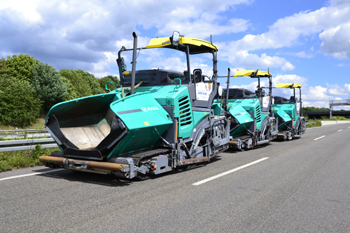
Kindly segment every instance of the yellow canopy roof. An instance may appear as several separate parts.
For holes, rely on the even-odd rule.
[[[276,83],[276,88],[301,88],[302,86],[301,84],[291,83],[278,83],[277,85]]]
[[[190,54],[207,53],[207,52],[218,51],[218,47],[210,42],[203,40],[194,38],[190,38],[180,37],[179,45],[180,44],[184,44],[189,46],[189,48]],[[181,51],[185,51],[186,48],[182,46],[173,46],[171,43],[170,37],[164,37],[162,38],[156,38],[152,39],[146,47],[147,48],[163,48],[161,47],[176,49]]]
[[[234,77],[243,76],[248,76],[257,77],[257,76],[264,77],[268,77],[266,76],[272,77],[272,74],[268,72],[264,71],[258,71],[257,73],[257,70],[239,70],[235,72]]]

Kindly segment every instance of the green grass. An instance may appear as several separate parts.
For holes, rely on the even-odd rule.
[[[52,153],[51,152],[59,150],[59,148],[54,148],[42,149],[40,145],[37,145],[35,149],[22,151],[5,152],[1,152],[0,155],[0,172],[2,172],[14,169],[20,168],[31,167],[39,165],[43,164],[39,161],[39,157],[43,155],[49,155]]]
[[[350,119],[346,117],[342,116],[334,116],[333,115],[332,120],[340,121],[344,120],[347,121],[345,120],[349,121]]]
[[[315,120],[309,119],[311,120],[307,120],[307,123],[315,122],[315,124],[311,124],[306,126],[307,128],[318,127],[322,126],[321,121],[322,120]]]
[[[323,116],[321,118],[317,119],[307,119],[307,122],[317,122],[317,124],[321,124],[321,121],[350,121],[350,117],[338,116],[333,116],[332,119],[329,119],[329,117]],[[314,127],[315,124],[314,123],[312,127]]]
[[[329,119],[329,117],[322,116],[320,119],[307,119],[308,124],[310,122],[315,122],[315,124],[308,125],[305,127],[309,128],[314,127],[318,127],[322,125],[321,122],[321,121],[350,121],[350,118],[342,116],[334,116],[333,115],[332,120]]]
[[[45,127],[45,117],[40,117],[42,118],[38,118],[35,124],[28,126],[23,128],[24,129],[44,129]],[[18,127],[10,126],[0,125],[0,130],[14,130]],[[17,129],[23,129],[21,127]]]
[[[14,169],[21,168],[37,166],[43,164],[39,161],[39,157],[43,155],[50,155],[51,152],[59,150],[59,148],[54,148],[42,149],[40,145],[37,145],[35,149],[22,151],[2,152],[0,154],[0,172],[2,172]],[[45,129],[45,116],[41,116],[43,117],[38,118],[35,124],[25,127],[24,129]],[[15,127],[11,126],[0,125],[0,130],[9,130],[9,131],[18,129]],[[1,136],[0,134],[0,140],[3,140]],[[5,134],[6,136],[6,131]]]
[[[346,121],[350,121],[350,118],[349,117],[339,116],[333,116],[331,120],[329,117],[323,116],[319,119],[316,120],[325,121],[344,121],[342,120]]]

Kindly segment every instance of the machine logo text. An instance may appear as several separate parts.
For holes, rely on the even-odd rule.
[[[159,108],[157,107],[142,107],[141,109],[145,112],[157,110],[159,110]]]

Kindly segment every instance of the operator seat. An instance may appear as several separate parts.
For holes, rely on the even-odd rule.
[[[193,70],[194,78],[196,83],[203,82],[202,77],[202,70],[200,69],[195,69]]]
[[[291,103],[295,103],[295,97],[293,96],[291,96],[289,102]]]

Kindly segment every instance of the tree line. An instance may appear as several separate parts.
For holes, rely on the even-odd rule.
[[[43,63],[26,54],[15,55],[0,59],[0,124],[13,126],[24,127],[35,123],[40,114],[46,114],[53,105],[60,102],[91,95],[106,93],[105,87],[105,83],[109,81],[113,82],[116,87],[120,86],[119,81],[116,76],[109,75],[99,79],[92,74],[79,69],[75,70],[65,69],[58,71],[53,67],[48,64]]]
[[[328,108],[323,108],[325,107],[320,108],[316,107],[303,107],[302,110],[305,111],[330,111],[330,109]]]

